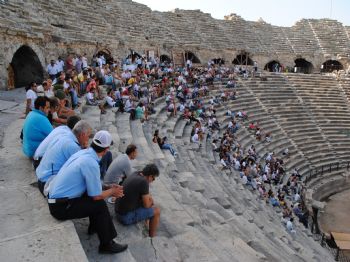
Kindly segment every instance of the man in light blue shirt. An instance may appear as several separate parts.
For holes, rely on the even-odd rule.
[[[61,137],[65,135],[69,135],[73,137],[74,135],[72,132],[72,130],[78,121],[82,120],[79,116],[73,115],[75,116],[70,116],[67,120],[67,126],[63,125],[55,128],[40,144],[38,148],[36,150],[33,159],[34,159],[33,163],[34,167],[34,169],[36,169],[40,163],[41,159],[46,151],[49,145],[57,142],[60,138]]]
[[[103,130],[96,133],[92,141],[90,148],[79,151],[70,157],[53,179],[49,186],[48,202],[51,215],[57,219],[62,220],[89,217],[90,223],[88,231],[89,234],[96,232],[100,240],[99,253],[118,253],[124,251],[127,247],[127,245],[118,244],[113,240],[117,235],[114,225],[107,206],[104,199],[113,196],[118,198],[123,196],[123,187],[116,185],[112,185],[108,190],[102,190],[99,162],[102,157],[107,153],[112,142],[111,135],[106,131]]]
[[[45,185],[45,183],[58,173],[61,168],[68,159],[74,154],[83,148],[87,148],[90,135],[91,135],[92,129],[90,125],[85,121],[81,119],[75,126],[70,134],[62,135],[57,141],[53,141],[49,144],[47,149],[43,156],[39,166],[36,170],[36,174],[38,179],[38,187],[42,195]]]

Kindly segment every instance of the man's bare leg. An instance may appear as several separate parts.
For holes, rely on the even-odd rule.
[[[156,235],[156,231],[158,227],[159,223],[160,215],[160,208],[156,207],[154,207],[154,216],[150,219],[149,228],[149,235],[150,237],[154,237]]]

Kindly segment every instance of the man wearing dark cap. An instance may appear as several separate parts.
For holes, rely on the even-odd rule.
[[[104,199],[113,196],[118,198],[123,196],[123,188],[117,185],[113,185],[108,189],[103,191],[100,178],[99,160],[107,153],[112,142],[111,135],[106,131],[103,130],[96,133],[91,144],[90,148],[79,151],[70,157],[60,170],[50,184],[48,192],[48,200],[50,212],[52,216],[59,220],[63,220],[89,217],[90,223],[88,233],[91,234],[96,232],[100,241],[99,250],[100,253],[118,253],[124,251],[127,247],[127,245],[118,244],[113,240],[117,235],[114,225],[107,206]]]

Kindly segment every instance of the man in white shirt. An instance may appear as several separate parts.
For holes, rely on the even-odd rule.
[[[58,73],[60,73],[64,71],[64,68],[65,64],[61,57],[59,55],[58,60],[56,63],[56,65]]]
[[[111,89],[109,90],[108,90],[106,98],[106,103],[111,107],[115,107],[116,103],[115,99],[113,97],[113,90]]]
[[[34,109],[34,103],[37,98],[38,97],[36,92],[37,86],[38,85],[34,82],[33,81],[30,85],[29,89],[26,92],[26,114],[27,114],[32,110]]]
[[[40,144],[38,148],[37,148],[33,157],[33,165],[35,169],[39,164],[43,156],[50,144],[54,144],[55,143],[63,136],[69,135],[73,136],[72,130],[77,122],[78,122],[82,119],[78,116],[74,115],[75,116],[70,116],[67,120],[67,125],[63,125],[55,128]]]
[[[293,223],[294,219],[292,218],[291,217],[289,221],[287,221],[286,226],[288,232],[292,235],[293,239],[296,237],[296,229],[295,231]]]
[[[103,66],[103,61],[102,56],[99,56],[97,59],[98,65],[101,69]]]
[[[54,80],[59,72],[58,70],[57,63],[56,65],[55,60],[51,60],[49,65],[47,67],[47,72],[49,75],[51,80]]]
[[[83,70],[87,68],[88,66],[88,61],[86,57],[86,53],[84,53],[82,57],[82,66]]]

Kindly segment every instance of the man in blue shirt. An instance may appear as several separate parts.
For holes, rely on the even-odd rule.
[[[32,158],[35,152],[39,145],[49,134],[53,129],[53,128],[47,117],[48,112],[50,107],[49,100],[46,96],[42,97],[38,97],[35,101],[34,105],[35,109],[32,110],[27,116],[24,123],[23,130],[23,147],[22,145],[23,152],[27,157]]]
[[[100,253],[118,253],[124,251],[128,246],[120,244],[113,241],[117,234],[107,206],[104,199],[113,196],[118,198],[123,196],[123,188],[118,185],[113,185],[108,189],[103,191],[100,178],[99,160],[107,153],[112,142],[111,135],[106,131],[103,130],[96,133],[91,144],[90,148],[79,151],[70,157],[57,174],[52,181],[49,186],[48,202],[51,215],[57,219],[63,220],[89,217],[90,223],[88,232],[89,234],[97,232],[100,241],[99,250]]]
[[[91,134],[92,130],[91,126],[84,120],[78,122],[70,133],[61,135],[61,136],[57,141],[53,141],[49,144],[47,149],[36,171],[36,173],[38,180],[38,188],[43,195],[44,188],[46,183],[53,178],[51,177],[56,175],[67,160],[74,154],[80,150],[88,147],[89,138]]]
[[[73,138],[74,134],[73,135],[72,130],[76,124],[76,123],[80,121],[82,119],[78,116],[75,115],[71,116],[67,119],[67,126],[63,125],[55,128],[40,144],[38,148],[36,150],[33,159],[33,163],[34,169],[36,169],[40,163],[41,159],[46,151],[48,147],[51,143],[56,143],[58,139],[59,140],[61,136],[66,135],[71,135]]]

